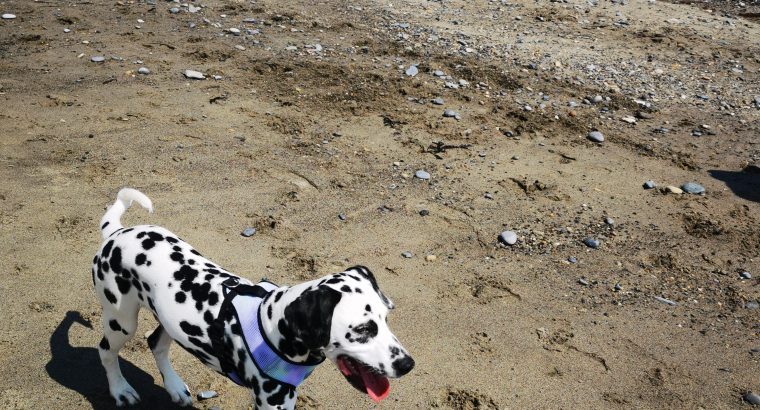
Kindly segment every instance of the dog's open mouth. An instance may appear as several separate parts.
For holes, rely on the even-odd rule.
[[[347,380],[358,390],[369,395],[372,400],[378,403],[387,397],[389,393],[389,381],[385,376],[381,375],[373,368],[351,358],[347,356],[343,355],[337,358],[337,366]]]

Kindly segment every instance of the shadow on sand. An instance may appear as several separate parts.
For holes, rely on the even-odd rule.
[[[51,378],[66,388],[76,391],[88,400],[94,409],[112,409],[116,407],[114,399],[110,398],[105,372],[101,364],[97,348],[93,347],[73,347],[69,341],[69,331],[73,324],[77,323],[86,327],[92,329],[92,324],[81,316],[80,312],[69,311],[50,337],[51,359],[46,366],[46,370]],[[125,360],[120,358],[121,369],[125,377],[140,395],[142,402],[128,409],[180,409],[171,400],[167,392],[161,387],[156,385],[152,376]]]
[[[713,178],[723,181],[734,194],[744,199],[755,202],[760,202],[760,173],[748,171],[734,171],[710,170],[709,173]]]

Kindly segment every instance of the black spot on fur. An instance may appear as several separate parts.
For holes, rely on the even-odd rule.
[[[274,303],[278,302],[284,293],[283,291],[279,291],[275,294]]]
[[[110,263],[111,269],[116,273],[120,273],[122,270],[122,253],[120,247],[114,247],[110,259]]]
[[[118,322],[118,321],[114,319],[109,321],[109,326],[112,330],[117,331],[121,331],[122,329],[122,328]]]
[[[114,242],[115,241],[111,240],[107,242],[103,249],[101,253],[101,258],[108,258],[109,256],[114,243]]]
[[[104,289],[104,294],[107,300],[112,304],[116,304],[117,300],[116,296],[108,289]]]
[[[219,299],[218,293],[216,292],[210,292],[208,298],[208,302],[209,306],[213,306],[217,304]]]
[[[273,314],[272,305],[270,304],[267,309],[267,316],[271,321]]]
[[[104,261],[101,264],[101,268],[103,272],[108,273],[110,269],[108,262]]]
[[[343,285],[340,290],[345,293],[352,293],[352,291],[351,287],[347,285]]]
[[[110,344],[106,338],[104,337],[103,337],[100,342],[99,345],[100,348],[104,350],[110,350]]]
[[[146,232],[142,231],[144,232],[139,232],[136,236],[137,239],[142,239],[146,234]]]
[[[142,241],[142,246],[144,250],[149,250],[155,246],[155,242],[153,240],[149,239],[146,239]]]
[[[208,324],[212,324],[214,320],[214,317],[210,310],[209,312],[208,309],[204,314],[203,319],[204,317],[204,321]]]
[[[155,232],[148,232],[147,234],[149,238],[150,239],[156,242],[159,242],[164,240],[164,236]]]
[[[111,222],[107,221],[101,226],[101,229],[105,229],[110,223]]]
[[[153,301],[149,296],[147,299],[149,307],[152,311],[156,312],[156,310]]]
[[[178,303],[184,303],[186,300],[186,295],[184,292],[180,291],[175,294],[175,301]]]
[[[188,340],[193,344],[201,348],[204,352],[210,356],[214,356],[214,351],[211,345],[202,341],[202,340],[195,337],[189,337]]]
[[[320,348],[328,346],[333,312],[335,307],[342,297],[342,293],[325,286],[314,289],[305,291],[284,309],[283,317],[278,323],[278,329],[283,337],[279,343],[279,350],[287,356],[294,357],[309,353],[308,364],[316,363],[324,358]]]
[[[139,266],[144,264],[146,261],[146,255],[142,253],[140,253],[136,256],[135,260],[135,264]]]
[[[201,256],[202,258],[202,256],[199,252],[194,249],[190,249],[190,252],[195,255],[197,256]]]
[[[190,265],[194,265],[195,264],[195,260],[194,259],[190,259],[186,262]]]
[[[122,294],[126,294],[130,291],[131,287],[131,284],[129,280],[124,278],[120,276],[116,276],[115,279],[117,286],[119,290]]]
[[[164,238],[166,241],[172,244],[178,243],[179,242],[178,239],[173,237],[168,236]]]
[[[127,228],[122,231],[122,234],[125,234],[130,232],[134,230],[134,228]]]
[[[184,264],[185,262],[183,254],[179,252],[174,252],[170,254],[170,258],[175,261],[181,264]]]
[[[277,381],[271,380],[266,380],[263,384],[263,389],[265,393],[270,393],[276,389],[278,385]]]
[[[289,392],[292,393],[292,388],[284,384],[280,384],[279,387],[280,387],[278,391],[267,398],[267,403],[273,406],[285,403],[285,397]]]
[[[173,251],[177,252],[181,252],[181,250],[182,250],[180,246],[174,246],[172,247]]]
[[[203,336],[203,332],[201,328],[199,326],[193,325],[186,321],[181,321],[180,323],[180,327],[187,335],[192,336]]]
[[[371,312],[371,307],[368,303],[365,307],[365,309],[367,312]]]
[[[142,285],[145,290],[145,291],[150,292],[151,288],[149,284],[145,282],[142,282]]]

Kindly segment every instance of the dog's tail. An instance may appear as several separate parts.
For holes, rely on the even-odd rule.
[[[101,220],[101,227],[102,235],[104,239],[108,237],[119,229],[123,228],[120,218],[123,214],[131,205],[133,201],[137,201],[140,205],[151,213],[153,212],[152,201],[144,194],[134,189],[128,188],[122,188],[117,195],[117,199],[113,205],[107,210]]]

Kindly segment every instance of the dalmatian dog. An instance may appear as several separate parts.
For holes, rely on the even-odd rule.
[[[396,378],[411,372],[415,362],[386,325],[386,317],[394,305],[381,291],[374,276],[365,266],[355,266],[345,271],[293,286],[278,286],[266,281],[255,283],[231,273],[209,260],[168,230],[158,226],[144,225],[124,228],[119,219],[134,201],[152,213],[152,200],[137,190],[124,187],[101,220],[103,243],[93,261],[92,276],[96,294],[102,305],[103,338],[99,344],[99,354],[107,375],[110,393],[118,406],[135,404],[141,398],[120,372],[118,352],[135,334],[139,309],[145,307],[153,313],[159,324],[147,340],[172,401],[184,406],[191,405],[192,399],[188,388],[169,362],[169,345],[174,341],[209,367],[252,391],[254,407],[260,409],[294,409],[296,401],[296,388],[318,364],[329,358],[353,386],[378,403],[389,394],[389,378]]]

